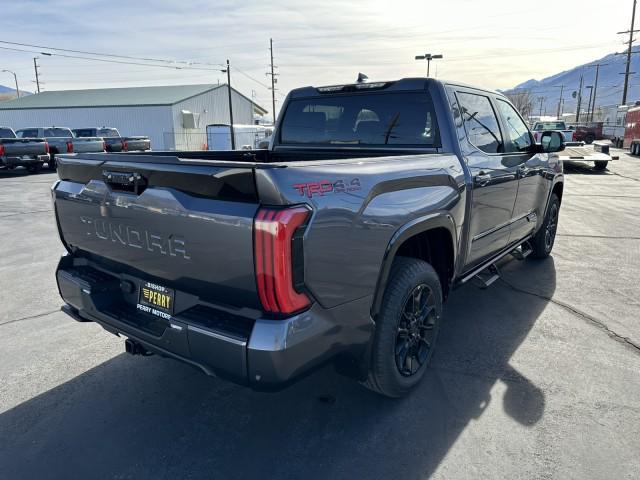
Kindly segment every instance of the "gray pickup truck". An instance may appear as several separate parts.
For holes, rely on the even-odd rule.
[[[67,252],[60,260],[56,274],[64,311],[78,321],[95,321],[114,334],[126,337],[126,351],[133,354],[158,354],[186,361],[202,370],[257,389],[278,389],[328,361],[382,395],[397,397],[407,394],[423,377],[434,350],[446,298],[456,286],[475,279],[486,287],[497,278],[496,262],[505,255],[544,259],[553,248],[563,190],[563,169],[557,153],[565,146],[559,132],[543,132],[537,144],[522,118],[502,94],[471,87],[421,78],[385,82],[296,89],[287,96],[268,150],[247,151],[165,152],[60,156],[57,181],[52,190],[58,230]]]
[[[56,155],[66,153],[91,153],[104,152],[106,147],[103,139],[99,137],[81,138],[76,138],[70,129],[61,127],[40,127],[38,128],[28,128],[17,130],[16,134],[19,138],[38,137],[42,137],[48,142],[50,154],[49,169],[54,170],[56,167]]]
[[[45,139],[39,138],[18,138],[12,128],[0,126],[0,169],[13,169],[17,167],[25,167],[29,173],[35,173],[41,170],[43,164],[49,162],[49,149],[48,144]]]
[[[122,137],[117,129],[112,127],[101,127],[99,128],[85,128],[73,129],[73,133],[77,138],[94,137],[101,137],[105,140],[106,152],[139,151],[151,150],[151,143],[149,137],[145,136],[136,136]]]

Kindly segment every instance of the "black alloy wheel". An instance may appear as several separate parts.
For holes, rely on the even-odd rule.
[[[435,296],[429,287],[425,284],[420,284],[414,288],[405,301],[397,331],[395,354],[395,359],[398,370],[403,376],[410,376],[416,374],[425,363],[427,359],[435,337],[435,326],[437,318]]]

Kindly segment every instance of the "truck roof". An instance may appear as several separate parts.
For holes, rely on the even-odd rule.
[[[396,80],[380,81],[369,81],[365,83],[348,83],[325,86],[307,86],[291,90],[290,94],[292,98],[296,98],[325,93],[334,93],[360,91],[374,91],[380,89],[384,89],[388,91],[419,90],[426,89],[429,83],[433,83],[456,86],[482,91],[496,95],[505,96],[500,92],[455,81],[440,80],[427,77],[409,77]]]

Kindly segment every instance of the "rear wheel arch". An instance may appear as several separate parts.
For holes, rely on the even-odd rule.
[[[371,313],[374,320],[379,312],[394,260],[398,257],[417,258],[430,264],[437,272],[441,282],[443,298],[447,296],[454,277],[457,250],[455,241],[456,235],[455,223],[449,214],[443,214],[425,218],[421,218],[413,221],[400,228],[394,235],[387,246],[381,267],[374,297]]]
[[[558,182],[553,186],[551,194],[556,194],[556,195],[560,201],[561,204],[562,202],[562,196],[563,192],[564,182]]]

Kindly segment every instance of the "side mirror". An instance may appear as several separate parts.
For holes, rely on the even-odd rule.
[[[564,138],[561,132],[555,131],[546,131],[542,133],[540,140],[541,151],[544,153],[550,153],[563,151],[565,148]]]

